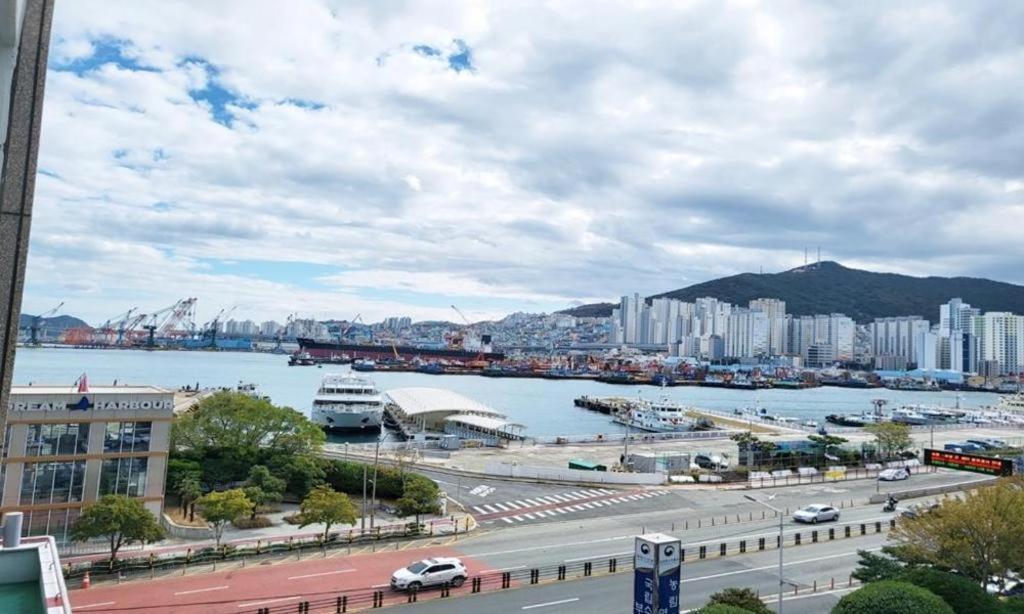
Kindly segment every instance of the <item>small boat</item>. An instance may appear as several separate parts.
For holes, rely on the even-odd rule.
[[[435,363],[426,363],[417,367],[417,371],[421,373],[440,375],[445,373],[445,369],[441,364]]]
[[[893,411],[890,418],[892,422],[899,424],[910,425],[926,425],[930,423],[928,418],[915,409],[905,407],[897,409]]]
[[[357,359],[352,363],[351,368],[353,371],[364,372],[371,372],[376,370],[376,361],[369,359]]]
[[[260,400],[269,400],[270,397],[259,392],[257,384],[253,383],[245,383],[240,381],[236,387],[236,392]]]
[[[628,409],[615,415],[612,421],[636,429],[652,432],[680,432],[692,430],[693,421],[687,414],[690,409],[663,398],[662,400],[655,402],[640,399]]]
[[[860,414],[831,414],[825,417],[826,422],[839,426],[850,427],[861,427],[877,423],[878,419],[874,414],[868,413]]]
[[[316,364],[315,359],[308,352],[302,351],[304,352],[296,352],[289,357],[288,366],[311,366]]]

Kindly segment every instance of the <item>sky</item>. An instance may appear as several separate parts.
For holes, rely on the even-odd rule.
[[[803,264],[805,247],[845,266],[918,275],[972,275],[1024,284],[1024,2],[599,1],[517,0],[513,2],[377,0],[371,2],[219,0],[215,2],[76,0],[56,4],[23,312],[40,313],[65,300],[63,311],[97,324],[130,308],[153,312],[185,297],[197,297],[200,319],[232,305],[238,318],[285,320],[285,316],[378,320],[391,315],[457,320],[452,303],[476,321],[515,311],[545,312],[631,293],[653,294],[740,272],[776,272]]]

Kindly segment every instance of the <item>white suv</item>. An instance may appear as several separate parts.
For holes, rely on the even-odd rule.
[[[459,559],[451,557],[443,558],[438,557],[420,561],[395,571],[391,578],[390,585],[394,590],[417,590],[429,586],[441,585],[448,583],[454,587],[459,587],[465,582],[468,573],[465,567]]]

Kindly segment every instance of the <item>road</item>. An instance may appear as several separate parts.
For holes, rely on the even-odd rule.
[[[496,612],[586,612],[590,614],[618,614],[629,609],[633,578],[631,571],[581,580],[549,583],[533,587],[526,587],[467,596],[456,601],[436,600],[418,603],[414,606],[401,605],[388,609],[395,612],[414,611],[418,614],[449,613],[455,611]],[[857,556],[852,544],[861,549],[876,550],[885,543],[885,535],[871,535],[853,542],[828,542],[792,550],[784,567],[784,606],[787,613],[818,613],[829,610],[848,590],[849,575],[857,565]],[[711,594],[725,588],[739,586],[752,588],[764,596],[778,595],[778,563],[776,550],[747,555],[683,564],[680,596],[682,610],[695,609],[704,606]],[[813,592],[816,582],[819,592]],[[770,604],[774,610],[774,599]]]
[[[753,552],[760,537],[772,548],[779,525],[770,513],[743,497],[749,494],[760,498],[775,495],[771,504],[784,510],[821,502],[843,506],[841,524],[852,523],[852,534],[858,535],[861,522],[867,525],[869,535],[842,540],[842,526],[836,533],[837,541],[826,543],[828,527],[796,526],[787,516],[784,524],[788,542],[800,531],[804,544],[787,554],[793,566],[791,580],[799,585],[834,576],[845,578],[856,562],[855,549],[881,545],[885,535],[871,535],[875,521],[885,523],[894,515],[882,513],[880,505],[865,505],[877,485],[869,480],[779,488],[766,491],[662,489],[663,494],[641,497],[517,523],[494,522],[474,533],[425,548],[393,551],[391,543],[375,554],[345,556],[343,551],[331,551],[328,557],[304,561],[276,560],[237,569],[74,590],[70,596],[76,612],[144,611],[158,613],[247,614],[263,607],[274,607],[274,612],[293,611],[299,601],[327,598],[386,584],[393,570],[428,556],[460,556],[473,575],[486,573],[485,593],[497,587],[497,571],[515,571],[521,578],[527,569],[581,564],[583,560],[595,560],[595,567],[607,566],[607,559],[618,558],[620,566],[631,559],[634,536],[646,532],[664,532],[681,537],[686,551],[686,593],[698,600],[723,586],[749,586],[774,593],[778,583],[770,567],[776,562],[777,551]],[[466,597],[475,600],[514,600],[494,611],[569,598],[592,599],[591,590],[616,609],[595,611],[622,611],[622,602],[629,597],[629,573],[506,591],[502,594]],[[980,477],[961,473],[941,472],[916,477],[898,487],[976,482]],[[723,541],[731,553],[727,558],[691,562],[702,544],[713,557]],[[621,492],[591,492],[593,500],[622,500]],[[510,502],[522,498],[519,485],[502,485]],[[571,493],[578,489],[544,486],[548,490],[531,492],[533,500],[540,492]],[[387,606],[405,602],[405,597],[385,590]],[[827,595],[794,600],[811,608]],[[808,544],[811,530],[818,529],[822,543]],[[747,540],[748,554],[737,554],[739,540]],[[438,599],[437,590],[421,595],[424,600]],[[453,597],[469,592],[469,584],[453,593]],[[556,500],[546,510],[569,505]],[[572,611],[568,601],[555,611]],[[417,608],[428,607],[422,599]]]

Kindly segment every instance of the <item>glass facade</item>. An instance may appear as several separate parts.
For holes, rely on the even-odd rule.
[[[25,456],[44,456],[86,454],[88,445],[89,423],[59,423],[57,424],[31,424],[27,427],[25,451]]]
[[[86,462],[82,461],[74,461],[25,463],[22,479],[19,505],[35,505],[57,503],[77,502],[82,501]]]
[[[152,423],[148,421],[138,422],[107,422],[104,439],[104,453],[125,453],[145,451],[149,451]]]
[[[70,534],[72,528],[81,513],[79,508],[67,508],[65,509],[43,510],[24,511],[23,535],[27,536],[52,535],[59,545],[66,545],[73,541]]]
[[[132,496],[144,496],[146,487],[148,464],[148,458],[123,458],[103,460],[98,495],[117,494]]]

